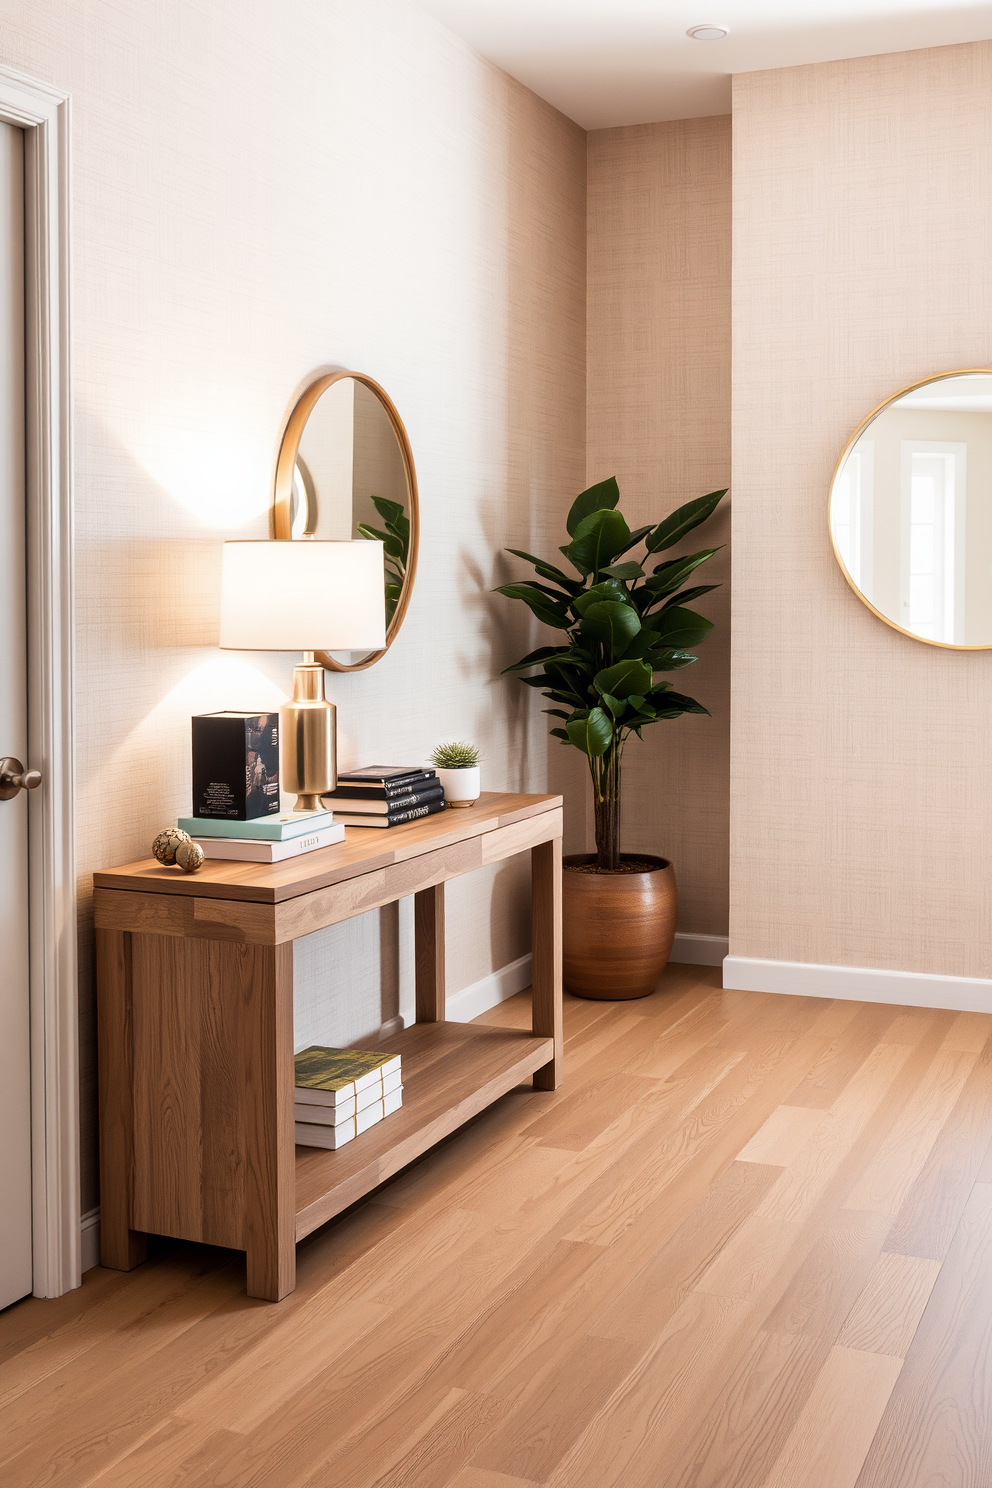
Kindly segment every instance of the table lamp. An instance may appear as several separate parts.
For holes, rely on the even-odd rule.
[[[336,709],[324,696],[324,666],[313,659],[315,650],[376,650],[385,644],[384,560],[382,543],[374,540],[326,541],[307,538],[296,540],[232,541],[223,543],[222,566],[220,648],[303,652],[303,660],[294,670],[293,698],[280,709],[280,779],[282,787],[297,794],[295,811],[318,810],[321,795],[336,788]]]

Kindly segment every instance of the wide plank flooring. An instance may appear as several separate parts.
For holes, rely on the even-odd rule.
[[[515,1090],[463,1132],[300,1247],[298,1290],[279,1306],[246,1298],[242,1255],[159,1241],[149,1262],[128,1276],[95,1268],[78,1291],[55,1301],[26,1300],[0,1315],[0,1483],[5,1488],[250,1488],[988,1488],[992,1483],[992,1016],[721,991],[719,970],[673,965],[653,997],[625,1005],[566,1000],[566,1084],[555,1094]],[[485,1016],[490,1023],[524,1027],[529,1011],[525,994]]]

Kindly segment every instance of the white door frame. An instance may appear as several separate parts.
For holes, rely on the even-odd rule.
[[[69,289],[70,200],[69,191],[69,98],[65,92],[0,66],[0,119],[24,131],[27,545],[29,766],[43,770],[43,785],[30,797],[29,828],[33,1289],[36,1296],[56,1296],[81,1284],[76,913],[74,829],[74,689],[72,455]]]

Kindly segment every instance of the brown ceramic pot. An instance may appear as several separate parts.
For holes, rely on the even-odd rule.
[[[627,1000],[652,994],[671,953],[677,917],[677,888],[674,872],[668,859],[639,854],[621,854],[624,862],[641,861],[648,865],[643,872],[595,873],[576,871],[580,866],[596,862],[595,854],[567,856],[563,861],[563,927],[564,983],[568,990],[582,997],[605,1000]]]

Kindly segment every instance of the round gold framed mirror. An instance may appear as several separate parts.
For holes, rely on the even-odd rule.
[[[419,540],[419,507],[417,481],[409,439],[397,409],[385,391],[370,377],[347,370],[320,375],[307,387],[295,405],[283,435],[277,463],[273,514],[276,539],[313,537],[328,540],[377,539],[384,543],[387,630],[385,648],[366,654],[316,652],[316,659],[333,671],[358,671],[378,661],[396,638],[407,611],[416,574]]]
[[[992,649],[992,368],[946,372],[916,382],[885,401],[866,418],[848,441],[834,474],[829,497],[829,529],[835,556],[850,587],[876,616],[901,633],[926,644],[960,650]]]

